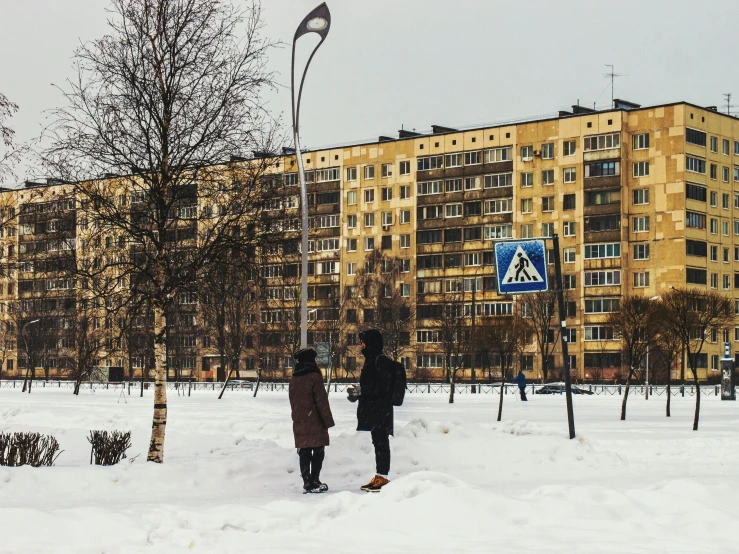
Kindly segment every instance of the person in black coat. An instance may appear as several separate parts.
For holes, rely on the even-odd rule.
[[[387,357],[383,353],[383,338],[380,330],[370,329],[359,334],[362,345],[362,351],[365,361],[360,377],[359,390],[353,389],[349,391],[349,401],[358,401],[357,414],[357,431],[370,431],[376,458],[376,475],[368,484],[361,487],[362,491],[379,492],[381,488],[389,482],[388,476],[390,468],[390,453],[389,436],[393,434],[394,430],[392,395],[392,376]]]

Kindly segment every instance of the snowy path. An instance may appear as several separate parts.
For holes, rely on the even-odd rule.
[[[355,433],[354,407],[341,394],[330,397],[338,427],[332,430],[322,479],[331,486],[330,494],[302,496],[286,393],[228,392],[220,403],[211,391],[198,391],[188,398],[169,393],[170,409],[164,466],[144,463],[151,422],[152,397],[126,396],[127,404],[111,391],[85,392],[77,399],[68,391],[36,389],[30,396],[11,390],[0,390],[0,431],[36,430],[56,435],[64,451],[54,468],[0,468],[0,553],[256,552],[445,552],[577,553],[614,552],[726,553],[739,551],[739,508],[736,503],[739,405],[710,396],[702,398],[701,431],[691,431],[694,398],[673,398],[673,418],[664,418],[664,397],[629,398],[629,420],[619,422],[621,396],[574,397],[578,439],[567,440],[564,398],[532,395],[528,404],[507,396],[503,423],[495,423],[497,396],[459,396],[451,407],[444,395],[411,395],[396,413],[396,436],[392,442],[392,482],[381,494],[369,495],[357,489],[373,475],[374,459],[369,433]],[[132,429],[134,462],[108,468],[90,467],[86,436],[89,429]]]

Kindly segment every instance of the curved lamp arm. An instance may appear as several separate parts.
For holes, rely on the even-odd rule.
[[[299,115],[300,101],[304,84],[305,77],[309,66],[316,52],[326,38],[330,29],[331,21],[331,16],[327,4],[324,2],[311,11],[302,21],[295,32],[292,49],[291,70],[291,91],[293,131],[297,135],[299,123]],[[303,72],[300,83],[298,93],[297,104],[295,101],[295,76],[294,72],[295,56],[295,48],[297,40],[302,36],[311,33],[316,33],[322,38],[315,47],[309,57]]]

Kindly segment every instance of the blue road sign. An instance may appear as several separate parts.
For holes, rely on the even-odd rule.
[[[526,240],[495,243],[494,247],[498,290],[500,294],[517,294],[538,292],[548,290],[546,255],[546,248],[543,240]]]

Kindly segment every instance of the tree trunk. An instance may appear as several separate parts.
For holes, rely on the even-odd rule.
[[[164,308],[155,304],[154,310],[155,360],[154,407],[151,438],[147,460],[157,463],[163,462],[165,436],[167,417],[167,393],[166,389],[167,373],[167,361],[165,355],[165,334],[166,324]]]
[[[253,397],[256,397],[258,392],[261,380],[261,368],[260,366],[257,370],[257,380],[255,384],[254,390]]]
[[[230,367],[228,372],[224,381],[224,383],[218,396],[219,401],[222,397],[230,380],[232,373],[233,369]]]
[[[546,383],[548,379],[548,356],[543,356],[542,361],[542,368],[543,382]]]
[[[694,419],[693,428],[694,432],[698,430],[700,410],[700,404],[701,396],[697,374],[696,368],[691,368],[693,374],[693,378],[696,391],[696,402]]]
[[[500,422],[502,418],[502,415],[503,399],[505,382],[503,379],[501,380],[500,391],[499,407],[498,410],[497,421]]]
[[[671,401],[670,383],[671,381],[671,364],[669,364],[667,372],[666,391],[667,395],[666,404],[666,417],[671,417],[670,409]]]
[[[450,404],[454,403],[455,385],[456,370],[452,369],[449,374],[450,380],[450,391],[449,402]]]
[[[629,394],[630,387],[630,383],[632,378],[633,372],[633,368],[630,368],[627,379],[624,396],[622,401],[621,418],[622,421],[626,419],[626,407]]]
[[[79,395],[80,388],[82,379],[82,377],[81,376],[76,379],[75,384],[73,395]]]

